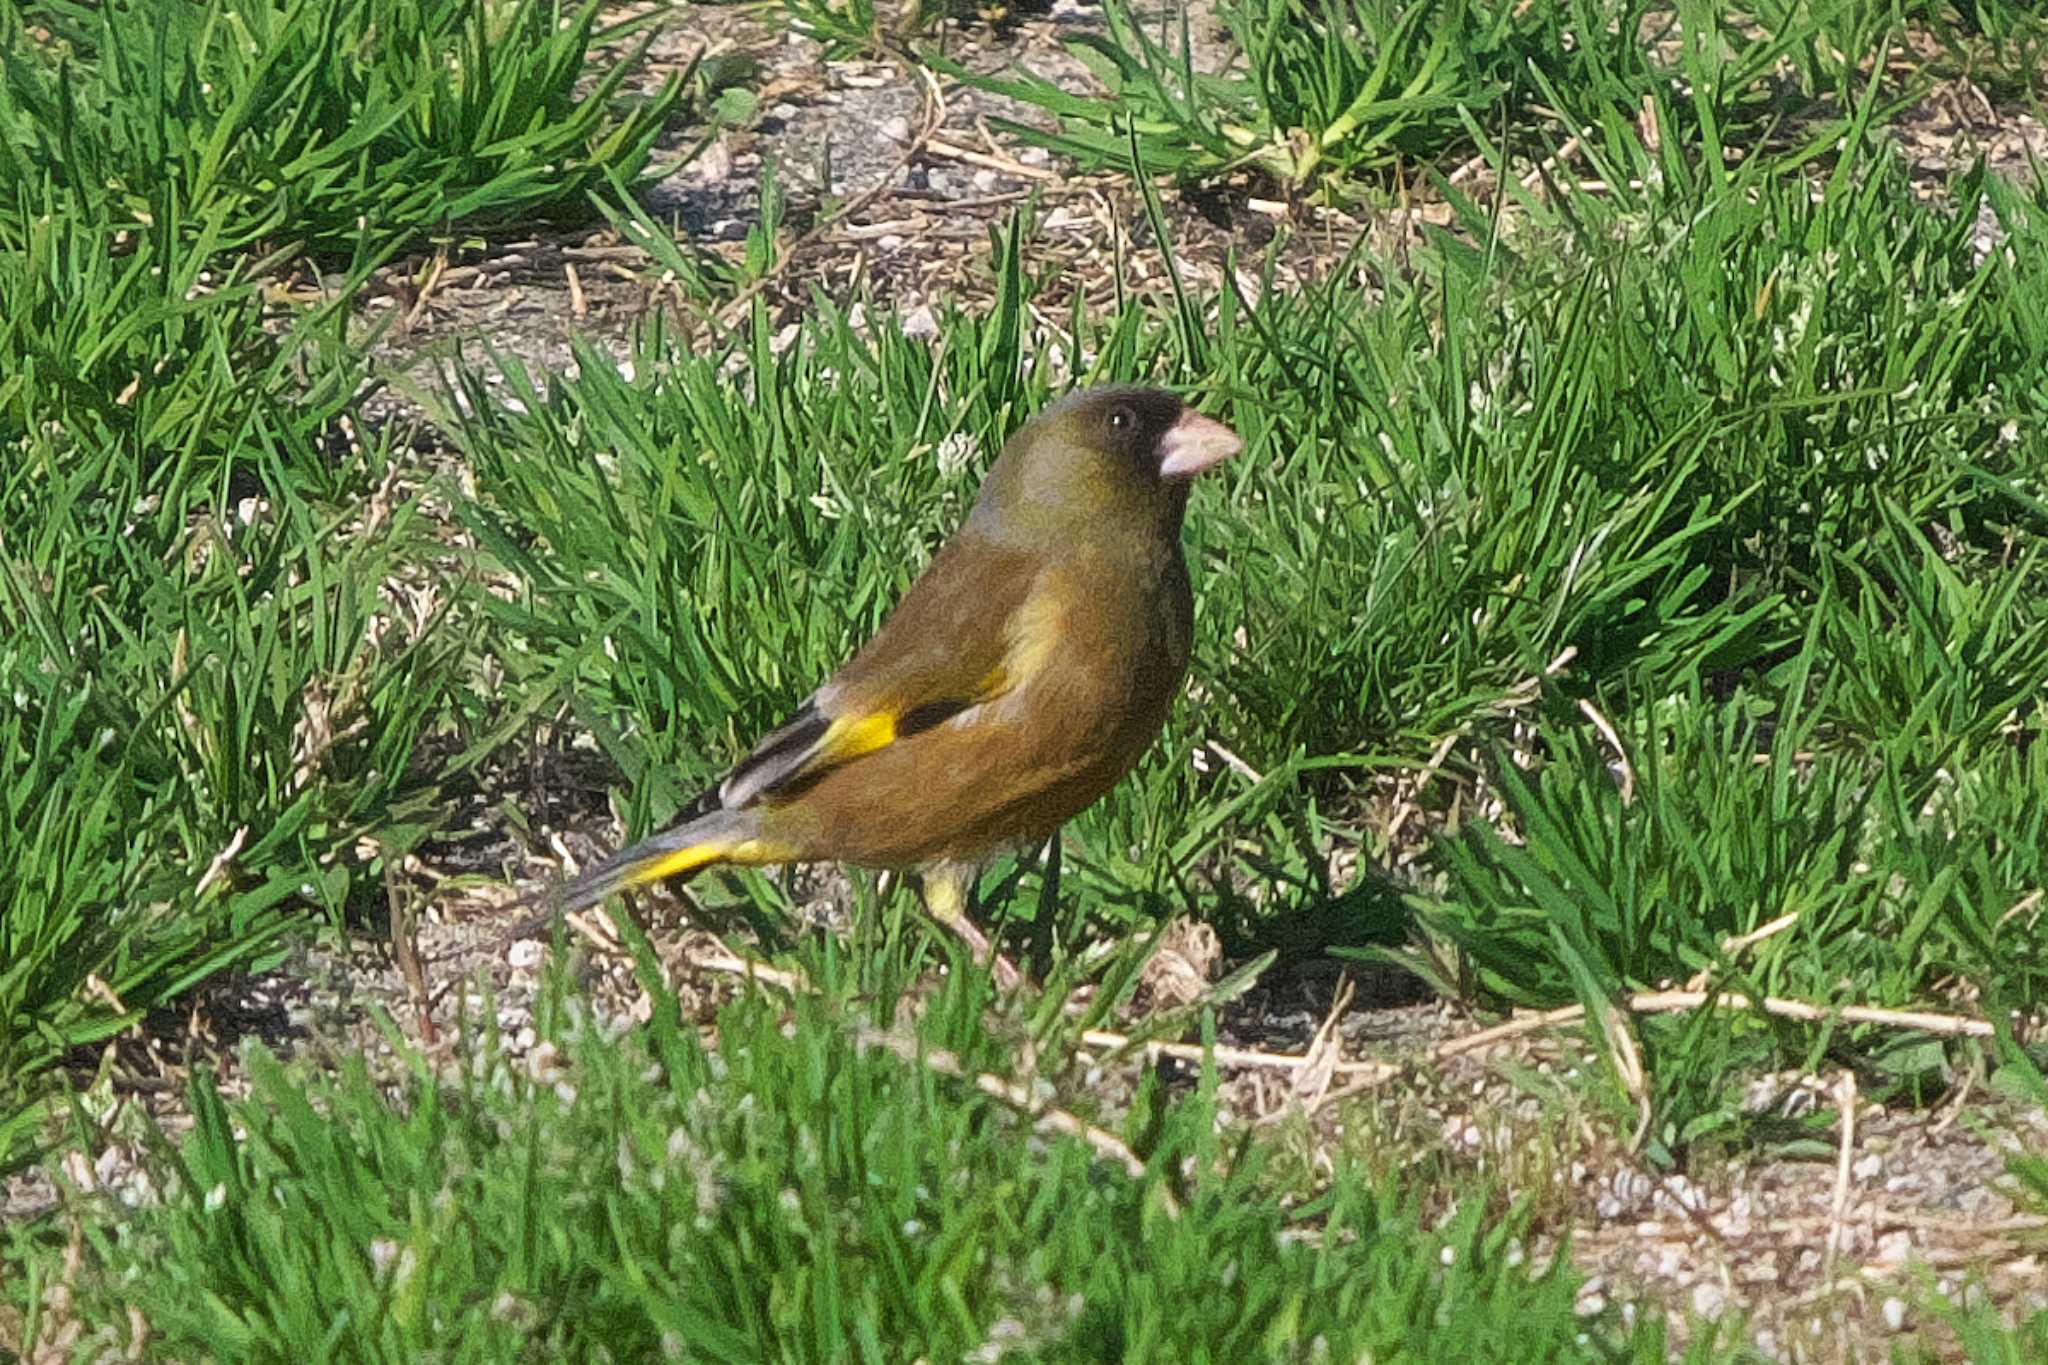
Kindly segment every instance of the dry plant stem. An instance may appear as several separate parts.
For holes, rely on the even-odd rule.
[[[1832,1265],[1839,1255],[1845,1229],[1850,1196],[1855,1139],[1856,1113],[1858,1093],[1854,1072],[1845,1070],[1839,1079],[1837,1091],[1840,1118],[1838,1152],[1829,1228],[1824,1251],[1832,1275]]]
[[[1445,735],[1421,770],[1417,779],[1410,790],[1399,798],[1384,826],[1391,842],[1406,821],[1418,811],[1421,797],[1439,773],[1451,750],[1466,733],[1462,726]]]
[[[1782,932],[1798,922],[1800,913],[1788,912],[1745,934],[1729,937],[1722,942],[1721,949],[1724,956],[1731,957]],[[1701,971],[1688,980],[1686,990],[1703,991],[1713,976],[1710,968]]]
[[[1582,144],[1580,135],[1574,134],[1566,139],[1552,155],[1545,158],[1537,167],[1521,176],[1520,183],[1525,190],[1533,190],[1548,175],[1560,168],[1563,163],[1577,154]]]
[[[1106,1030],[1085,1030],[1080,1037],[1086,1045],[1116,1050],[1141,1048],[1148,1062],[1164,1057],[1198,1063],[1212,1057],[1218,1065],[1289,1070],[1309,1067],[1318,1060],[1310,1054],[1279,1053],[1221,1045],[1209,1049],[1197,1044],[1150,1041],[1139,1042],[1126,1035]],[[1339,1062],[1330,1065],[1332,1075],[1366,1075],[1377,1079],[1399,1074],[1400,1068],[1389,1063],[1366,1061]]]
[[[239,827],[226,846],[213,857],[195,886],[193,894],[196,899],[221,877],[246,845],[250,831],[249,825]]]
[[[385,863],[385,887],[390,925],[390,941],[394,962],[404,983],[423,1045],[432,1048],[438,1041],[438,1034],[432,1018],[433,994],[428,985],[419,946],[419,903],[422,898],[412,887],[401,882],[397,874],[402,860],[390,856],[387,851]]]
[[[1212,739],[1204,742],[1204,746],[1226,765],[1255,786],[1262,784],[1265,779],[1262,774],[1245,760],[1218,741]]]
[[[969,1073],[950,1052],[922,1048],[915,1039],[899,1033],[881,1031],[863,1022],[853,1026],[854,1041],[863,1046],[879,1046],[905,1060],[925,1066],[941,1075],[972,1080],[978,1090],[1024,1114],[1043,1130],[1068,1134],[1082,1140],[1101,1156],[1116,1162],[1134,1179],[1144,1178],[1147,1167],[1116,1135],[1089,1124],[1069,1111],[1036,1103],[1025,1088],[992,1073]],[[792,994],[808,993],[813,989],[801,973],[779,970],[729,952],[697,959],[697,965],[713,970],[730,972],[780,987]],[[1179,1207],[1170,1192],[1163,1189],[1159,1192],[1169,1214],[1178,1217]]]
[[[1348,972],[1342,975],[1324,1019],[1311,1039],[1307,1052],[1312,1062],[1295,1072],[1292,1097],[1299,1102],[1304,1112],[1312,1114],[1325,1099],[1342,1058],[1342,1046],[1339,1025],[1355,993],[1355,983]]]
[[[2048,891],[2036,890],[2023,897],[2001,915],[1995,927],[2003,928],[2006,923],[2016,918],[2030,913],[2043,902],[2044,898],[2048,898]]]
[[[915,1039],[860,1023],[853,1030],[856,1042],[863,1046],[878,1046],[909,1062],[921,1065],[941,1075],[971,1080],[981,1092],[1029,1117],[1040,1130],[1066,1134],[1081,1139],[1101,1157],[1118,1163],[1133,1180],[1142,1180],[1148,1172],[1145,1163],[1117,1136],[1084,1121],[1069,1111],[1037,1103],[1025,1088],[988,1072],[970,1073],[950,1051],[922,1048]],[[1178,1217],[1181,1208],[1170,1192],[1162,1187],[1159,1192],[1168,1215]]]
[[[1029,166],[1011,159],[976,151],[933,138],[926,143],[923,150],[933,155],[1035,181],[1051,181],[1059,178],[1059,173],[1049,168]]]
[[[2048,1214],[2015,1214],[1999,1220],[1985,1221],[1961,1215],[1944,1215],[1915,1210],[1895,1210],[1867,1203],[1858,1207],[1853,1223],[1871,1228],[1919,1230],[1944,1233],[1968,1232],[1989,1237],[2014,1236],[2048,1231]],[[1790,1215],[1767,1220],[1771,1227],[1796,1233],[1822,1230],[1833,1222],[1831,1215]],[[1630,1228],[1617,1229],[1617,1235],[1631,1237],[1637,1235]]]
[[[1621,1003],[1632,1013],[1676,1013],[1708,1008],[1739,1010],[1758,1008],[1774,1016],[1808,1022],[1841,1021],[1920,1030],[1943,1036],[1991,1037],[1996,1031],[1988,1021],[1963,1016],[1852,1005],[1833,1008],[1770,996],[1754,1003],[1747,996],[1733,992],[1716,994],[1696,989],[1637,993]],[[1534,1032],[1584,1019],[1584,1006],[1575,1005],[1523,1017],[1440,1045],[1434,1052],[1439,1059],[1478,1050]]]
[[[1608,1010],[1603,1015],[1602,1022],[1615,1063],[1627,1093],[1638,1111],[1638,1124],[1629,1141],[1628,1150],[1631,1155],[1638,1154],[1654,1120],[1654,1111],[1649,1094],[1646,1070],[1634,1033],[1633,1015],[1621,1010]]]
[[[1117,1051],[1141,1049],[1148,1063],[1165,1057],[1199,1064],[1212,1056],[1218,1065],[1290,1070],[1304,1068],[1318,1060],[1310,1053],[1278,1053],[1220,1045],[1212,1049],[1196,1044],[1136,1040],[1125,1034],[1091,1028],[1080,1035],[1083,1045]],[[792,994],[810,993],[814,988],[800,972],[780,968],[721,949],[717,954],[694,957],[692,963],[704,969],[744,977],[771,985]],[[1373,1083],[1399,1074],[1401,1068],[1388,1063],[1364,1061],[1330,1063],[1332,1075],[1365,1076]]]
[[[1595,727],[1614,752],[1621,769],[1621,782],[1620,795],[1624,806],[1633,805],[1635,782],[1634,773],[1625,748],[1614,726],[1589,699],[1581,698],[1578,702],[1579,709]]]

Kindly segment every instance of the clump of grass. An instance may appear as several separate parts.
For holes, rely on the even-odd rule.
[[[1062,153],[1087,170],[1134,170],[1192,183],[1253,171],[1282,194],[1353,198],[1367,181],[1398,166],[1440,169],[1502,144],[1569,137],[1606,120],[1634,120],[1647,103],[1660,111],[1664,135],[1688,145],[1740,145],[1752,156],[1780,138],[1790,111],[1780,72],[1796,76],[1798,118],[1801,154],[1833,142],[1873,68],[1897,36],[1898,16],[1866,6],[1756,5],[1737,13],[1712,5],[1597,4],[1533,5],[1460,0],[1399,4],[1386,0],[1233,0],[1215,14],[1230,43],[1223,60],[1200,67],[1187,11],[1167,10],[1156,34],[1119,0],[1107,0],[1103,12],[1107,33],[1074,36],[1066,47],[1096,78],[1098,90],[1078,94],[1024,69],[995,77],[937,59],[939,66],[971,85],[1033,105],[1056,120],[1051,130],[1010,119],[995,122],[1012,137]]]
[[[459,709],[460,641],[440,629],[452,597],[406,575],[428,544],[393,470],[389,438],[367,434],[357,418],[367,372],[344,332],[349,291],[420,220],[556,203],[538,174],[576,145],[582,177],[639,163],[659,118],[613,123],[563,103],[592,32],[589,12],[561,33],[544,7],[350,10],[312,5],[286,11],[93,13],[61,6],[5,17],[12,52],[0,101],[0,362],[0,686],[12,702],[0,739],[1,830],[10,848],[0,891],[0,1167],[19,1162],[45,1113],[47,1070],[230,966],[259,962],[307,904],[339,922],[436,823],[434,766],[418,750]],[[257,256],[254,241],[292,237],[355,256],[337,303],[283,329],[267,314],[261,288],[289,250]],[[403,63],[364,45],[363,22],[414,44]],[[385,137],[413,138],[425,161],[398,155]],[[567,119],[515,138],[511,123]]]
[[[1663,1360],[1662,1327],[1579,1316],[1567,1262],[1524,1263],[1525,1229],[1515,1219],[1487,1222],[1477,1198],[1432,1227],[1393,1183],[1346,1170],[1324,1196],[1291,1211],[1272,1198],[1262,1151],[1221,1140],[1210,1082],[1184,1099],[1155,1094],[1130,1121],[1147,1173],[1135,1179],[1072,1137],[1035,1137],[1027,1119],[889,1049],[856,1046],[854,1019],[886,1028],[856,991],[893,999],[910,981],[819,967],[829,999],[782,1004],[754,998],[724,1010],[710,1050],[651,971],[655,1010],[647,1025],[624,1032],[549,990],[540,1045],[522,1061],[503,1056],[487,1035],[473,1060],[439,1075],[422,1060],[395,1098],[353,1063],[338,1077],[312,1080],[254,1052],[252,1098],[229,1103],[203,1075],[193,1085],[194,1134],[149,1160],[163,1202],[84,1227],[91,1268],[72,1278],[69,1311],[89,1342],[125,1340],[138,1313],[156,1355],[244,1359],[317,1351],[343,1329],[365,1360],[492,1359],[536,1351],[561,1358],[819,1359],[1280,1360],[1401,1355],[1418,1359]],[[927,1000],[918,1048],[945,1049],[969,1069],[1006,1067],[1005,1047],[983,1025],[986,983],[966,973]],[[61,1249],[17,1240],[31,1292],[58,1272]]]
[[[485,6],[461,0],[329,0],[279,7],[265,3],[229,10],[127,3],[87,7],[54,0],[0,17],[0,43],[13,52],[0,93],[0,166],[22,184],[50,178],[83,202],[107,201],[110,220],[149,223],[172,206],[224,251],[280,242],[344,256],[369,243],[415,242],[428,232],[588,211],[588,196],[613,176],[632,183],[686,91],[683,77],[670,76],[650,99],[630,99],[623,90],[646,47],[606,65],[590,89],[580,88],[593,46],[627,36],[633,28],[600,29],[595,2],[565,13],[549,0]]]
[[[1244,51],[1244,70],[1198,71],[1188,15],[1177,10],[1178,33],[1155,35],[1125,6],[1112,0],[1103,10],[1108,33],[1069,39],[1068,48],[1101,82],[1101,95],[1076,95],[1031,72],[988,78],[948,64],[947,69],[972,84],[1038,106],[1060,119],[1057,132],[1002,120],[1005,132],[1075,158],[1084,169],[1129,167],[1133,155],[1145,173],[1169,173],[1187,182],[1206,179],[1239,167],[1257,168],[1288,189],[1386,164],[1402,156],[1431,155],[1464,138],[1461,112],[1491,106],[1514,79],[1514,68],[1544,21],[1510,9],[1457,0],[1402,6],[1359,0],[1329,5],[1293,0],[1242,0],[1217,15]]]
[[[829,59],[860,58],[899,49],[942,33],[946,25],[974,23],[1003,24],[1021,11],[1044,11],[1047,0],[881,0],[782,0],[792,30],[820,42]]]

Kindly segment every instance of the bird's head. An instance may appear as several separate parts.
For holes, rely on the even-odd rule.
[[[1058,401],[1013,434],[983,484],[974,515],[984,529],[1037,538],[1079,534],[1091,528],[1148,523],[1177,532],[1191,479],[1242,449],[1242,441],[1227,425],[1202,415],[1168,391],[1131,385],[1085,390]]]

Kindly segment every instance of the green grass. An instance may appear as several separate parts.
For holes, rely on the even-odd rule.
[[[287,240],[319,253],[346,253],[389,240],[416,246],[429,234],[562,213],[587,215],[586,196],[612,176],[635,179],[686,88],[676,77],[629,108],[620,92],[638,57],[610,61],[590,90],[577,87],[600,34],[595,3],[573,9],[541,0],[491,5],[460,0],[303,0],[223,9],[134,3],[88,6],[53,0],[0,14],[0,42],[11,55],[0,91],[0,145],[12,181],[55,180],[88,204],[106,200],[110,214],[148,222],[173,206],[207,228],[222,249]],[[47,36],[29,36],[31,19]]]
[[[1068,830],[1057,880],[1030,862],[990,870],[988,911],[1049,991],[999,1006],[910,910],[860,877],[845,939],[802,928],[784,881],[746,873],[699,888],[824,987],[795,1005],[745,998],[703,1043],[659,986],[648,1026],[605,1025],[558,979],[544,997],[545,1067],[523,1071],[483,1029],[446,1071],[404,1049],[405,1082],[259,1059],[247,1099],[193,1086],[196,1132],[148,1157],[163,1203],[123,1214],[76,1196],[60,1219],[13,1230],[3,1302],[38,1332],[62,1279],[75,1320],[112,1348],[139,1306],[156,1357],[912,1359],[1253,1359],[1377,1358],[1665,1359],[1665,1320],[1576,1317],[1573,1274],[1520,1263],[1544,1215],[1438,1161],[1354,1154],[1332,1173],[1219,1116],[1213,1086],[1098,1096],[1075,1040],[1130,996],[1144,931],[1185,913],[1217,925],[1232,952],[1391,956],[1470,1009],[1587,1004],[1595,1050],[1627,1032],[1645,1069],[1641,1096],[1598,1067],[1571,1080],[1625,1134],[1645,1101],[1644,1156],[1664,1169],[1808,1152],[1834,1116],[1786,1126],[1742,1104],[1757,1072],[1849,1067],[1894,1111],[1930,1107],[1993,1064],[1993,1091],[2037,1103],[2040,1059],[2023,1048],[1722,1010],[1620,1022],[1619,997],[1696,975],[1746,997],[2038,1015],[2048,991],[2048,754],[2039,699],[2048,680],[2048,194],[1964,167],[1941,204],[1916,196],[1885,127],[1900,90],[1868,80],[1898,21],[1931,26],[1950,62],[2012,56],[2028,16],[1808,5],[1696,20],[1667,51],[1633,41],[1644,7],[1228,5],[1246,61],[1213,78],[1112,6],[1110,43],[1083,45],[1116,101],[1017,89],[1064,120],[1044,141],[1084,164],[1215,180],[1239,164],[1346,199],[1394,166],[1421,168],[1456,218],[1398,262],[1359,256],[1298,290],[1130,289],[1114,311],[1046,320],[1030,211],[995,233],[988,308],[941,309],[936,338],[907,341],[883,308],[818,299],[790,341],[765,303],[705,353],[654,319],[624,369],[585,345],[572,374],[454,368],[431,422],[460,478],[364,419],[374,380],[347,308],[377,262],[628,191],[698,75],[629,101],[630,60],[581,83],[599,32],[589,8],[307,1],[249,12],[39,6],[0,13],[0,1166],[102,1140],[100,1093],[52,1124],[100,1044],[229,970],[276,963],[308,927],[376,926],[404,855],[434,850],[480,767],[590,738],[630,834],[657,828],[850,653],[959,522],[1004,434],[1072,384],[1114,379],[1178,384],[1246,436],[1247,450],[1195,493],[1186,538],[1199,585],[1193,689],[1138,772]],[[1008,1076],[1026,1054],[1059,1102],[1117,1131],[1146,1163],[1135,1179],[944,1076],[854,1039],[942,960],[955,968],[924,1004],[922,1042]],[[1471,203],[1446,178],[1461,159],[1555,145],[1582,131],[1572,170]],[[1949,1326],[1979,1359],[2023,1359],[2040,1331],[1958,1311]],[[290,314],[263,286],[307,261],[342,273],[336,305]],[[770,222],[730,279],[761,278],[781,250]],[[501,821],[532,834],[531,792],[513,788]],[[1056,1006],[1084,978],[1101,986],[1085,1020]],[[1740,950],[1723,945],[1789,913],[1790,926]],[[1333,880],[1332,852],[1357,850],[1364,876]],[[1980,209],[2008,236],[1981,253]],[[74,1222],[88,1266],[62,1268]]]
[[[1184,708],[1143,770],[1072,828],[1066,896],[1046,923],[1030,871],[997,906],[1029,919],[1036,949],[1191,907],[1259,939],[1259,922],[1307,914],[1339,948],[1384,942],[1392,925],[1381,900],[1335,906],[1315,852],[1350,819],[1357,784],[1423,766],[1447,741],[1460,756],[1432,802],[1445,816],[1495,789],[1506,809],[1440,842],[1413,897],[1422,930],[1459,963],[1439,984],[1492,1001],[1547,1005],[1709,971],[1732,990],[1901,1006],[1938,1001],[1945,981],[1964,978],[2015,1010],[2041,1004],[2042,917],[2006,913],[2044,882],[2039,691],[2048,678],[2041,434],[2012,385],[2042,374],[2037,256],[1973,257],[1974,195],[1989,193],[2024,241],[2037,207],[1966,177],[1953,215],[1916,204],[1888,152],[1852,147],[1819,199],[1785,170],[1669,184],[1623,212],[1604,199],[1481,250],[1448,243],[1369,311],[1336,286],[1244,313],[1226,298],[1200,347],[1156,310],[1076,324],[1097,376],[1194,378],[1249,441],[1236,470],[1196,495],[1188,544],[1203,569],[1196,679],[1213,700]],[[973,483],[937,452],[946,432],[998,430],[1044,401],[1047,378],[1008,314],[949,322],[936,348],[848,329],[829,311],[778,359],[764,319],[732,353],[692,359],[650,346],[627,378],[588,355],[580,378],[544,389],[513,368],[517,414],[473,391],[462,435],[481,497],[466,513],[491,570],[512,573],[526,596],[490,606],[516,640],[516,683],[560,692],[625,773],[629,825],[656,827],[864,639],[964,508]],[[1730,1097],[1673,1081],[1663,1151],[1731,1122]],[[1829,1034],[1718,1023],[1759,1064],[1796,1065]],[[1724,960],[1719,943],[1790,911],[1801,919],[1757,960]],[[1275,774],[1256,788],[1189,762],[1211,740]],[[1582,702],[1612,718],[1636,776],[1626,801]],[[1703,1025],[1671,1030],[1681,1076]],[[748,882],[755,907],[773,919],[772,884]],[[1266,887],[1263,907],[1225,888]]]
[[[998,24],[1018,10],[1045,10],[1044,0],[1026,0],[1014,5],[1005,0],[914,0],[878,3],[874,0],[781,0],[791,31],[818,41],[829,59],[850,59],[900,52],[916,40],[943,35],[948,24],[965,25],[981,19]]]
[[[856,977],[857,964],[828,955],[817,965],[830,999],[798,1002],[793,1036],[778,1004],[755,998],[722,1013],[716,1049],[707,1049],[661,988],[645,1028],[602,1022],[556,981],[544,998],[545,1062],[504,1059],[490,1034],[471,1037],[463,1062],[442,1071],[415,1057],[410,1082],[393,1098],[355,1066],[314,1083],[256,1052],[256,1102],[229,1106],[202,1075],[193,1085],[194,1136],[152,1163],[167,1196],[161,1206],[93,1227],[91,1251],[105,1272],[72,1310],[113,1346],[132,1307],[152,1326],[149,1359],[500,1360],[534,1354],[563,1359],[1191,1361],[1358,1359],[1664,1360],[1662,1330],[1576,1315],[1574,1277],[1559,1263],[1528,1267],[1519,1219],[1483,1220],[1481,1200],[1436,1223],[1384,1180],[1361,1171],[1291,1211],[1269,1197],[1277,1172],[1262,1148],[1225,1139],[1206,1089],[1178,1098],[1150,1091],[1131,1121],[1149,1173],[1134,1180],[1072,1138],[1032,1139],[1028,1121],[957,1081],[851,1039],[850,1021],[887,1016],[904,976]],[[926,1005],[923,1046],[947,1048],[969,1068],[1009,1066],[1008,1045],[982,1025],[986,978],[956,976]]]
[[[0,873],[0,1169],[21,1160],[46,1109],[41,1073],[228,967],[254,963],[308,907],[360,918],[389,858],[405,855],[443,817],[422,741],[458,723],[461,637],[441,627],[453,588],[417,582],[433,536],[394,479],[389,435],[367,435],[359,415],[369,373],[347,328],[347,293],[397,247],[469,222],[574,207],[600,178],[636,175],[679,92],[672,84],[636,113],[610,113],[624,64],[585,98],[572,92],[593,36],[594,10],[564,18],[548,6],[298,4],[252,9],[9,7],[0,17],[0,448],[0,684],[11,702],[0,724],[0,833],[10,852]],[[262,286],[304,249],[345,265],[343,303],[293,318],[267,307]]]
[[[996,121],[1011,137],[1063,153],[1085,169],[1142,169],[1186,183],[1215,182],[1249,171],[1278,192],[1352,201],[1402,171],[1430,174],[1498,144],[1557,144],[1588,126],[1654,109],[1662,136],[1687,144],[1804,159],[1834,144],[1844,118],[1891,56],[1910,57],[1904,33],[1935,33],[1947,57],[1938,70],[2020,67],[2039,41],[2037,28],[2014,16],[1999,18],[1985,34],[1966,34],[1940,6],[1882,7],[1851,1],[1743,6],[1578,0],[1562,5],[1527,5],[1495,0],[1340,0],[1231,0],[1215,16],[1235,60],[1217,71],[1202,68],[1186,12],[1169,8],[1149,27],[1121,0],[1105,0],[1104,31],[1066,39],[1067,52],[1091,71],[1097,88],[1080,94],[1022,67],[994,76],[936,57],[936,65],[970,85],[1023,101],[1054,122]],[[1929,70],[1915,65],[1909,79],[1884,93],[1892,109],[1924,89]]]

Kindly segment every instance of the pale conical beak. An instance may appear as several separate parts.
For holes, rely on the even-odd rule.
[[[1243,441],[1230,427],[1188,408],[1159,441],[1159,473],[1166,478],[1191,478],[1242,450]]]

